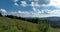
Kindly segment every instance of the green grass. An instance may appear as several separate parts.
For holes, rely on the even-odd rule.
[[[5,17],[0,17],[0,32],[37,32],[38,31],[37,26],[37,24],[28,22],[26,21],[14,19],[12,19]]]
[[[33,23],[21,20],[8,18],[6,17],[0,17],[0,32],[41,32],[39,31],[37,26],[39,25],[34,23]],[[60,29],[56,28],[53,28],[49,26],[49,28],[48,32],[60,32]]]

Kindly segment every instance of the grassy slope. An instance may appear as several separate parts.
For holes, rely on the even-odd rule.
[[[11,19],[6,17],[0,17],[0,32],[37,32],[38,28],[37,30],[37,24],[32,23],[25,21],[15,19]]]
[[[60,29],[56,28],[53,28],[49,27],[49,32],[60,32]]]
[[[14,19],[12,19],[5,17],[0,17],[0,32],[38,32],[37,24],[28,22],[26,21]],[[54,28],[56,29],[49,27],[49,32],[60,32],[60,29]]]

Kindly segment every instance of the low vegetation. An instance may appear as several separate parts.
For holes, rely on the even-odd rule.
[[[26,21],[14,19],[9,18],[5,17],[0,17],[0,32],[37,32],[38,31],[37,26],[37,24],[28,22]]]
[[[29,18],[31,19],[27,18],[28,19],[24,18],[18,17],[10,15],[4,16],[1,15],[0,18],[0,32],[60,32],[60,29],[58,28],[54,28],[50,25],[48,21],[44,20],[40,20],[36,18],[31,18],[33,19]],[[34,23],[34,21],[35,21],[35,22]]]

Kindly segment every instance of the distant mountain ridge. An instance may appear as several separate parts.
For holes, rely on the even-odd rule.
[[[60,21],[60,17],[46,17],[44,18],[39,18],[43,20],[54,21]]]
[[[49,23],[53,25],[58,26],[60,27],[60,17],[47,17],[43,18],[39,18],[42,20],[46,20],[50,22]]]

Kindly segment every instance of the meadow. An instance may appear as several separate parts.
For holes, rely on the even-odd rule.
[[[12,19],[12,18],[8,18],[8,17],[0,17],[0,32],[60,32],[60,29],[59,28],[52,28],[50,25],[46,24],[45,22],[40,22],[40,19],[39,21],[41,24],[33,23],[28,21],[20,20],[19,19]],[[46,26],[47,27],[46,25],[48,25],[48,27],[47,30],[44,31],[44,27]],[[40,27],[41,29],[39,29]],[[45,26],[42,26],[45,25]],[[43,30],[41,31],[41,30]],[[44,24],[45,23],[45,24]],[[43,24],[43,25],[42,24]],[[40,26],[39,26],[40,25]]]

